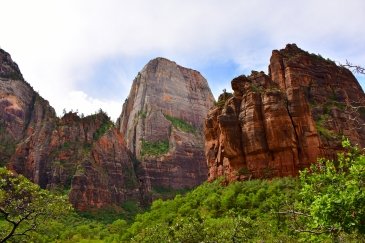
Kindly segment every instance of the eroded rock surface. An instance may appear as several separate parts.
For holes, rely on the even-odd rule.
[[[66,114],[61,118],[57,117],[54,110],[47,101],[37,94],[29,84],[24,81],[18,67],[11,59],[10,55],[0,49],[0,166],[4,165],[16,172],[24,175],[44,188],[69,192],[71,202],[78,210],[107,207],[115,205],[119,206],[126,200],[142,201],[138,180],[134,171],[134,165],[133,158],[124,143],[123,137],[113,125],[108,116],[101,111],[94,115],[81,118],[76,113],[70,112]]]
[[[182,67],[173,62],[163,58],[157,58],[147,64],[134,80],[129,96],[123,106],[123,110],[118,123],[121,133],[125,135],[126,144],[140,162],[141,173],[140,177],[148,191],[162,189],[176,189],[191,188],[205,181],[207,177],[207,167],[204,155],[203,125],[205,117],[209,109],[213,105],[214,99],[206,80],[196,71]],[[155,148],[156,153],[148,148]]]
[[[269,64],[269,75],[259,72],[253,72],[249,77],[241,76],[232,80],[233,96],[226,93],[221,95],[216,106],[210,110],[205,123],[205,149],[209,171],[209,181],[224,175],[228,180],[242,180],[250,178],[261,178],[279,176],[297,175],[299,170],[307,167],[319,157],[324,156],[331,158],[335,157],[337,151],[341,149],[340,144],[343,135],[349,138],[353,143],[365,147],[365,113],[353,107],[365,104],[365,96],[361,87],[351,72],[345,68],[337,66],[334,62],[313,54],[308,53],[300,49],[294,44],[290,44],[280,51],[274,50]]]
[[[206,81],[198,72],[184,68],[166,59],[160,58],[151,61],[135,79],[128,99],[123,108],[123,112],[116,128],[107,115],[101,111],[93,115],[82,117],[73,112],[66,113],[62,118],[58,118],[53,108],[24,81],[18,67],[11,59],[9,54],[0,49],[0,166],[4,165],[16,172],[24,175],[43,188],[69,193],[70,202],[79,210],[89,210],[93,208],[117,207],[129,200],[142,204],[149,202],[155,190],[162,197],[166,191],[194,187],[207,179],[207,168],[204,155],[203,121],[214,100]]]

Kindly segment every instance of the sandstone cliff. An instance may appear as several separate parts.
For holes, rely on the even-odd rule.
[[[199,72],[182,67],[164,58],[158,58],[149,62],[137,76],[133,82],[129,96],[123,106],[123,110],[118,122],[119,129],[125,136],[127,146],[140,162],[140,178],[147,191],[166,189],[176,189],[191,188],[205,181],[207,177],[207,168],[204,155],[203,123],[209,108],[213,105],[214,99],[206,81]]]
[[[273,50],[269,68],[269,75],[259,72],[253,72],[249,77],[241,76],[232,80],[233,95],[225,93],[220,96],[217,105],[210,110],[205,122],[205,148],[209,170],[209,181],[223,175],[229,180],[242,180],[254,177],[266,177],[296,175],[300,169],[308,166],[321,156],[333,157],[340,148],[340,143],[342,136],[348,137],[354,143],[365,147],[365,126],[361,125],[365,120],[365,113],[353,107],[365,104],[365,96],[361,87],[351,72],[345,68],[337,66],[333,61],[306,52],[298,48],[295,44],[291,44],[281,51]]]
[[[54,110],[49,103],[37,94],[28,83],[24,81],[18,67],[11,59],[9,54],[1,50],[0,57],[0,166],[5,165],[16,172],[24,175],[42,187],[54,190],[69,190],[70,200],[76,208],[81,210],[104,207],[114,205],[120,206],[125,200],[132,200],[141,201],[141,197],[138,180],[134,171],[134,165],[133,158],[124,144],[123,137],[113,125],[108,116],[102,111],[94,115],[81,118],[75,113],[67,113],[61,119],[57,117]]]
[[[116,129],[107,115],[101,111],[91,116],[81,117],[75,112],[66,113],[61,119],[57,117],[53,108],[25,82],[17,66],[11,59],[9,54],[0,50],[0,166],[6,165],[10,169],[24,175],[42,187],[69,193],[70,202],[79,210],[117,206],[128,200],[133,200],[142,204],[149,201],[152,196],[164,196],[164,192],[171,190],[190,188],[204,182],[207,177],[207,168],[204,155],[203,121],[214,100],[206,80],[197,72],[177,65],[167,59],[159,58],[148,63],[135,79],[128,99],[124,104],[122,113]]]

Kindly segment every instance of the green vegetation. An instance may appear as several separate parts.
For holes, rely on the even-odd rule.
[[[147,112],[142,110],[141,109],[138,113],[138,117],[143,118],[141,119],[145,119],[147,116]]]
[[[71,142],[65,141],[67,142],[65,142],[61,145],[62,147],[62,149],[66,150],[70,148],[71,146]]]
[[[141,151],[140,153],[142,157],[151,156],[157,156],[165,154],[169,151],[169,141],[165,140],[163,141],[151,142],[143,140],[142,141],[142,146]]]
[[[138,202],[131,200],[130,200],[123,203],[119,207],[115,207],[86,211],[88,212],[80,212],[79,211],[78,216],[88,220],[93,221],[104,224],[105,225],[111,224],[115,221],[119,219],[123,219],[127,222],[131,223],[136,215],[139,213],[143,212],[143,208],[138,204]]]
[[[262,86],[251,83],[250,88],[252,92],[256,93],[260,93],[264,92],[264,87]]]
[[[350,145],[349,141],[344,139],[343,144],[345,152],[339,155],[337,161],[320,160],[310,168],[301,172],[299,178],[280,178],[268,180],[253,180],[232,183],[226,186],[223,179],[201,185],[195,189],[182,195],[176,195],[173,200],[155,200],[148,211],[143,212],[136,201],[128,201],[117,207],[119,211],[107,210],[78,214],[72,212],[66,214],[61,218],[48,219],[46,224],[40,222],[39,226],[35,232],[30,232],[27,241],[40,242],[363,242],[365,235],[365,158],[364,151]],[[167,188],[153,188],[153,190],[162,194],[171,191]],[[0,226],[5,225],[4,215],[0,219]],[[2,201],[5,195],[3,186],[0,196]],[[17,187],[10,190],[19,190]],[[15,197],[19,199],[25,197]]]
[[[210,183],[206,183],[183,196],[177,195],[174,200],[163,201],[159,200],[154,201],[149,212],[138,215],[133,223],[126,232],[124,237],[131,238],[133,242],[243,242],[251,240],[260,239],[269,241],[275,239],[286,241],[291,239],[287,232],[286,222],[282,220],[285,216],[278,214],[279,209],[288,203],[293,202],[298,195],[298,181],[290,178],[271,180],[257,180],[233,183],[225,187],[220,180]]]
[[[101,242],[120,242],[121,236],[128,226],[128,222],[122,219],[117,219],[110,223],[105,223],[102,219],[104,218],[96,219],[91,219],[75,213],[66,215],[58,220],[48,220],[46,224],[42,224],[38,231],[31,234],[27,237],[28,242],[40,242],[44,243],[55,242]],[[121,215],[114,212],[114,218],[121,217]],[[108,215],[111,216],[112,212]]]
[[[229,92],[225,92],[227,91],[224,89],[222,94],[218,97],[218,101],[213,104],[217,107],[222,108],[223,108],[226,102],[229,98],[233,97],[233,94]]]
[[[320,135],[325,138],[330,139],[334,139],[338,136],[336,134],[325,127],[325,124],[329,118],[329,115],[327,114],[325,114],[320,116],[319,120],[316,121],[316,128]]]
[[[357,147],[353,147],[347,139],[341,143],[348,152],[339,154],[337,161],[333,161],[321,159],[309,169],[302,172],[300,178],[302,187],[300,193],[301,201],[297,203],[298,211],[300,211],[300,218],[296,221],[301,221],[302,227],[300,230],[317,234],[329,235],[333,241],[339,241],[342,233],[351,234],[351,233],[365,236],[365,158],[364,151],[360,151]],[[309,238],[314,238],[311,234]]]
[[[177,194],[183,195],[189,191],[189,189],[175,189],[167,187],[156,187],[156,186],[152,188],[152,196],[155,198],[174,198]]]
[[[89,143],[85,142],[82,147],[83,148],[83,152],[85,155],[89,154],[92,148],[92,145]]]
[[[40,187],[32,183],[22,175],[16,176],[4,168],[0,168],[0,242],[4,242],[11,239],[18,242],[25,239],[24,238],[27,234],[38,230],[40,224],[50,219],[54,219],[62,215],[71,211],[71,207],[65,197],[52,195],[48,191],[40,189]]]
[[[105,121],[102,124],[96,131],[93,135],[94,140],[97,140],[106,133],[109,129],[113,127],[115,125],[109,120]]]
[[[330,64],[335,65],[336,65],[336,62],[332,60],[329,58],[325,58],[318,53],[318,54],[311,53],[310,55],[315,58],[321,61],[324,61]]]
[[[2,73],[0,76],[2,78],[4,78],[12,80],[24,80],[24,79],[21,73],[19,73],[15,71],[15,72]]]
[[[196,128],[190,124],[183,120],[175,117],[164,114],[165,118],[171,122],[173,126],[181,131],[189,133],[194,133],[196,132]]]

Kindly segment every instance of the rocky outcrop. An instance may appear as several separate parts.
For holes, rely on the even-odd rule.
[[[32,128],[32,133],[20,142],[17,146],[15,153],[12,157],[8,167],[26,176],[44,188],[55,190],[69,190],[70,201],[79,210],[107,207],[120,204],[127,200],[133,200],[140,202],[139,184],[135,174],[133,160],[128,150],[125,146],[121,134],[114,128],[108,116],[102,112],[81,119],[76,113],[69,112],[62,118],[47,122],[41,126]]]
[[[1,50],[0,55],[0,159],[0,165],[4,165],[16,172],[24,175],[44,188],[69,192],[70,200],[77,209],[82,210],[120,205],[127,200],[134,200],[140,202],[142,197],[139,188],[139,183],[134,170],[134,160],[124,143],[123,137],[114,126],[110,119],[104,112],[100,111],[96,114],[81,118],[76,113],[70,112],[66,114],[61,118],[57,117],[53,108],[41,97],[23,79],[17,65],[11,60],[10,55]]]
[[[214,99],[206,80],[196,71],[182,67],[164,58],[158,58],[149,62],[137,76],[134,81],[129,95],[123,106],[123,110],[118,122],[119,129],[124,136],[128,147],[140,162],[141,173],[140,178],[148,191],[164,188],[180,189],[194,187],[207,179],[207,168],[204,155],[203,123],[209,108],[213,105]]]
[[[342,136],[348,137],[353,143],[365,147],[365,126],[361,125],[365,120],[365,114],[354,107],[365,104],[365,95],[357,81],[350,71],[342,67],[338,67],[334,62],[313,54],[308,53],[298,48],[295,44],[291,44],[281,51],[274,50],[269,64],[269,75],[259,72],[253,72],[249,77],[241,76],[232,80],[233,95],[225,93],[220,96],[216,106],[210,110],[205,123],[205,149],[209,171],[209,181],[223,175],[229,180],[242,180],[250,178],[297,175],[299,170],[310,165],[320,156],[333,157],[340,148]]]
[[[144,198],[140,193],[139,188],[139,182],[136,176],[132,156],[126,148],[121,134],[115,129],[111,129],[94,144],[91,150],[90,157],[86,157],[81,163],[77,169],[72,181],[72,189],[70,195],[70,200],[75,207],[81,210],[87,210],[91,208],[101,208],[106,206],[117,205],[128,200],[139,202]]]
[[[13,61],[9,53],[5,52],[4,50],[0,49],[0,64],[1,62],[0,69],[0,77],[3,79],[22,80],[24,81],[23,77],[17,64],[14,62]]]
[[[49,106],[48,102],[41,98],[32,88],[29,84],[24,81],[22,76],[16,63],[13,62],[9,54],[0,49],[0,132],[0,154],[1,164],[5,164],[14,152],[17,143],[26,136],[31,134],[33,129],[42,125],[45,121],[54,119],[56,116],[53,108]]]
[[[141,204],[148,202],[152,195],[164,196],[165,190],[190,188],[204,182],[207,177],[207,168],[204,155],[203,128],[203,121],[214,100],[206,80],[198,72],[181,67],[166,59],[158,58],[148,63],[135,79],[128,99],[124,104],[122,113],[116,129],[107,115],[101,111],[91,116],[81,117],[75,112],[66,113],[61,119],[57,117],[53,108],[24,81],[18,67],[11,59],[10,55],[0,50],[0,165],[4,165],[16,172],[24,175],[43,188],[68,192],[71,203],[79,210],[117,206],[128,200],[133,200]],[[160,193],[153,194],[156,190]]]

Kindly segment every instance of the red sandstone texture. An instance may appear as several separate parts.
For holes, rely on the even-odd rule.
[[[324,157],[333,158],[341,148],[340,143],[343,136],[348,137],[353,143],[365,147],[365,112],[353,108],[365,104],[365,96],[361,87],[351,72],[345,68],[337,66],[334,62],[313,54],[308,53],[300,49],[294,44],[288,44],[285,49],[278,51],[273,51],[269,67],[269,75],[259,72],[254,72],[249,76],[240,76],[232,80],[233,96],[226,93],[221,95],[216,106],[210,110],[205,122],[205,149],[209,171],[209,181],[224,175],[229,181],[253,178],[267,178],[277,176],[297,175],[299,171],[316,161],[318,157]]]
[[[199,72],[182,67],[173,62],[163,58],[158,58],[149,62],[137,76],[134,81],[128,98],[123,106],[123,110],[118,122],[121,133],[125,135],[126,143],[128,147],[139,161],[140,178],[148,192],[157,189],[178,189],[191,188],[200,184],[207,179],[207,167],[204,154],[204,141],[203,126],[205,117],[209,109],[213,105],[214,99],[207,82]],[[161,154],[154,155],[144,154],[143,143],[156,144],[160,142],[168,143],[168,150]],[[177,119],[191,127],[191,131],[181,129],[172,123],[170,119]]]
[[[142,201],[137,177],[134,171],[134,163],[130,152],[126,147],[122,136],[113,125],[108,116],[101,111],[94,115],[81,118],[75,113],[69,112],[61,118],[57,117],[54,110],[47,101],[37,94],[29,84],[24,81],[18,67],[11,59],[10,55],[1,49],[0,52],[0,166],[4,165],[16,172],[24,175],[43,188],[54,190],[69,191],[70,200],[77,209],[83,210],[113,206],[119,206],[126,200]]]
[[[116,207],[121,206],[124,201],[131,200],[144,204],[152,199],[153,191],[190,188],[204,182],[207,177],[207,168],[204,155],[203,127],[204,119],[214,100],[206,81],[198,72],[177,65],[173,62],[160,58],[151,61],[135,79],[128,99],[124,106],[117,130],[106,114],[102,112],[86,117],[79,117],[77,113],[69,112],[61,118],[57,117],[53,108],[24,81],[18,67],[11,59],[9,54],[0,49],[0,166],[4,165],[16,172],[24,175],[43,188],[68,192],[71,203],[79,210],[89,210],[93,208]],[[142,141],[153,143],[161,141],[168,142],[169,150],[158,156],[145,154],[141,157]],[[193,130],[185,131],[173,126],[167,115],[188,124]]]

